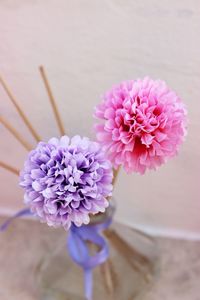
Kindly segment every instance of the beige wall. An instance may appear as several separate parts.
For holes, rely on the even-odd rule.
[[[100,95],[113,84],[125,79],[141,77],[147,74],[154,78],[163,78],[183,98],[188,107],[190,123],[188,136],[179,156],[157,171],[143,176],[137,175],[127,176],[122,171],[115,192],[118,203],[117,219],[153,233],[200,237],[200,199],[199,195],[200,177],[200,32],[200,0],[149,0],[143,1],[99,0],[46,0],[42,1],[28,0],[0,0],[0,70],[11,86],[31,120],[44,139],[57,135],[57,130],[37,68],[40,63],[45,65],[67,129],[68,134],[93,135],[91,128],[93,123],[92,113],[94,105],[98,103]],[[0,213],[10,213],[22,207],[22,191],[18,188],[16,176],[0,169],[1,198],[0,203]],[[1,126],[1,141],[0,158],[20,168],[27,153]],[[32,143],[32,141],[2,89],[0,87],[0,110]]]

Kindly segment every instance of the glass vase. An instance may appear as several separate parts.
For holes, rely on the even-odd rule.
[[[146,293],[151,285],[154,277],[157,273],[158,259],[158,252],[156,243],[154,239],[141,232],[119,224],[112,222],[107,229],[100,233],[108,243],[109,249],[109,256],[105,262],[95,267],[92,271],[93,282],[92,291],[92,295],[90,299],[86,296],[84,288],[84,273],[81,267],[72,260],[66,248],[66,243],[61,243],[50,253],[43,258],[38,268],[38,287],[40,300],[79,300],[83,299],[102,300],[126,300],[137,299],[142,293]],[[115,208],[115,204],[112,200],[105,213],[96,215],[91,218],[91,222],[87,226],[101,225],[109,220],[113,219]],[[90,241],[87,244],[91,256],[96,254],[100,249]]]

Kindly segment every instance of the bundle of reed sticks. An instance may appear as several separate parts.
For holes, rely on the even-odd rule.
[[[21,107],[17,99],[12,92],[10,88],[2,76],[0,74],[0,82],[2,86],[8,97],[14,106],[18,114],[29,131],[35,140],[37,143],[42,139],[35,129]],[[47,77],[46,72],[43,66],[39,66],[39,71],[48,95],[49,101],[52,108],[56,123],[57,123],[58,129],[61,136],[65,134],[65,130],[64,125],[62,120],[51,88]],[[20,144],[27,150],[30,151],[33,147],[14,127],[6,118],[0,115],[0,122],[10,133],[13,137],[17,139]],[[0,167],[1,167],[15,174],[19,175],[19,170],[12,166],[0,160]],[[114,170],[113,184],[115,183],[119,170]]]
[[[12,92],[10,88],[1,75],[0,78],[0,82],[2,86],[8,97],[14,106],[18,114],[29,131],[35,140],[37,142],[41,141],[41,137],[40,136],[36,131],[26,114],[25,114],[18,101]],[[55,119],[61,136],[65,134],[64,126],[60,115],[58,110],[57,105],[50,86],[47,77],[45,70],[43,66],[39,66],[39,71],[40,73],[46,89],[51,106],[55,117]],[[13,137],[17,139],[20,144],[27,150],[29,151],[33,149],[33,145],[32,145],[28,142],[26,140],[14,127],[7,119],[2,116],[0,116],[0,122],[10,133]],[[17,175],[19,174],[19,170],[18,170],[14,167],[3,161],[0,161],[0,167],[1,167]]]

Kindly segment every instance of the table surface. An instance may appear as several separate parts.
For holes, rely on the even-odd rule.
[[[27,220],[22,220],[18,219],[12,224],[7,231],[0,233],[0,300],[37,300],[34,284],[34,271],[40,256],[46,254],[61,237],[64,233],[63,230],[50,228],[44,224],[38,222]],[[199,283],[200,275],[200,242],[192,241],[178,240],[162,238],[157,238],[160,251],[160,276],[154,282],[147,294],[143,296],[142,300],[200,300],[200,287]],[[0,217],[0,224],[6,218]]]

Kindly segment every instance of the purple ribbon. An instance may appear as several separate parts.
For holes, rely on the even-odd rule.
[[[11,217],[6,220],[0,227],[0,231],[5,231],[7,228],[12,222],[14,220],[17,218],[28,215],[32,215],[32,211],[31,213],[30,209],[26,209],[28,208],[24,209],[21,210],[17,213]]]
[[[71,257],[74,262],[82,267],[84,272],[84,282],[85,296],[87,300],[92,300],[93,283],[93,279],[92,272],[95,267],[105,262],[109,255],[109,250],[108,245],[105,239],[101,234],[101,231],[106,229],[111,223],[113,219],[107,219],[104,223],[93,225],[84,225],[80,227],[72,226],[67,240],[67,245],[68,251]],[[91,242],[99,247],[100,249],[95,255],[91,256],[88,248],[87,241]]]
[[[94,225],[83,225],[79,227],[72,225],[70,230],[67,241],[67,248],[69,253],[71,257],[74,262],[82,267],[84,272],[84,282],[85,296],[87,300],[92,300],[93,285],[93,281],[92,270],[97,266],[105,262],[109,255],[109,250],[108,245],[105,238],[100,233],[111,225],[112,219],[110,218],[103,223],[99,223]],[[29,215],[33,215],[30,209],[23,209],[11,217],[6,220],[0,227],[0,231],[5,231],[12,222],[14,220],[17,218]],[[91,256],[88,248],[87,241],[88,241],[96,245],[100,249],[95,255]]]

